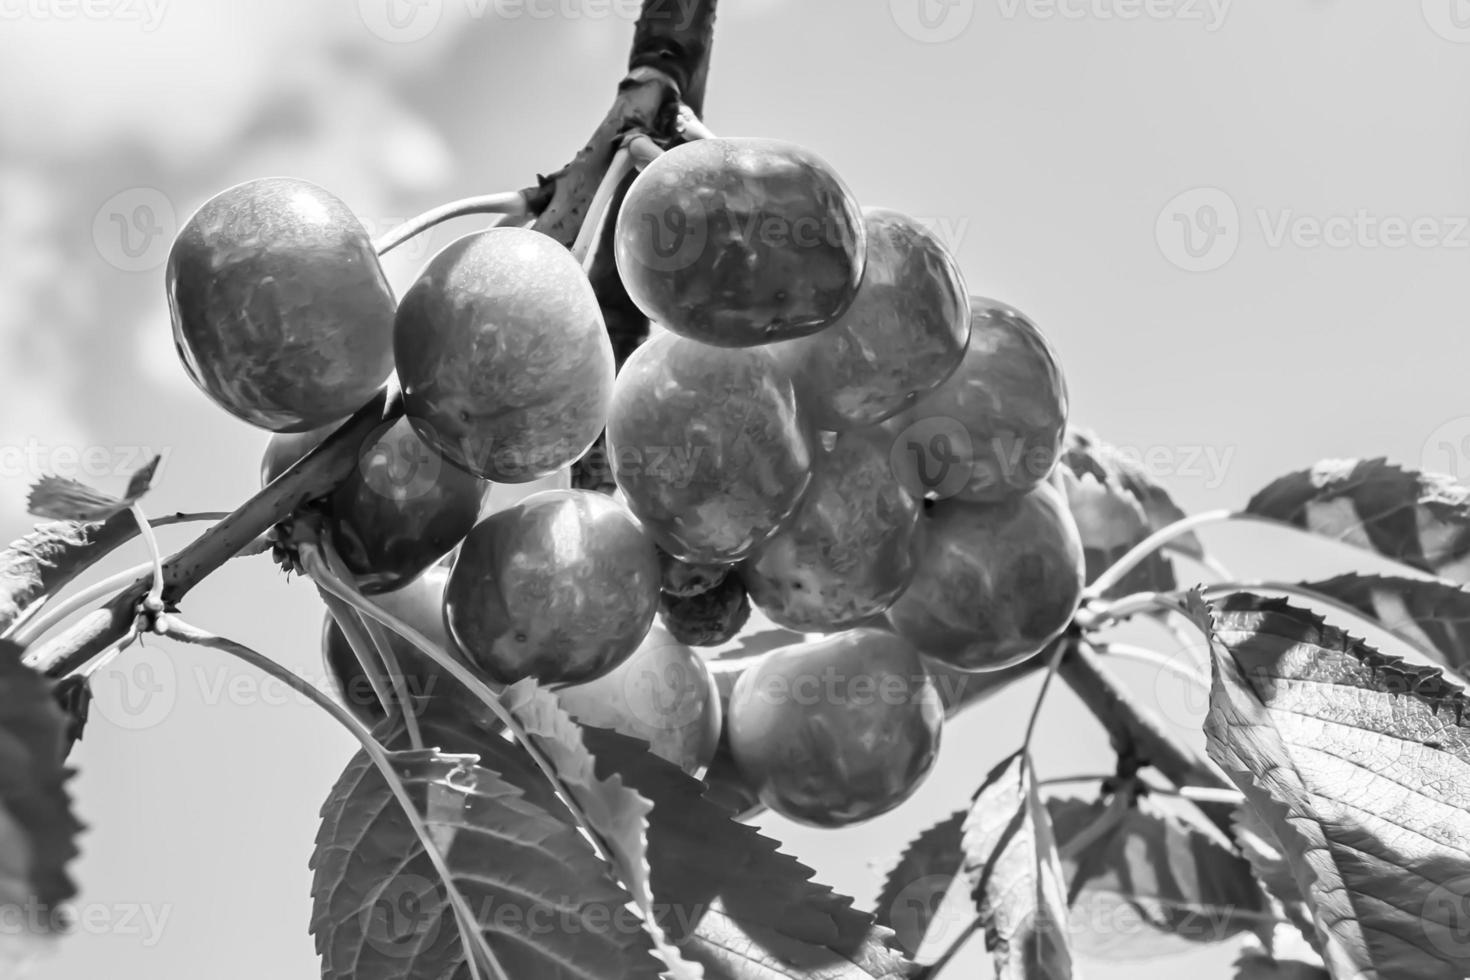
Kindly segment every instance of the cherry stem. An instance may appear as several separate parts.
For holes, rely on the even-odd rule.
[[[642,133],[636,133],[627,137],[623,147],[629,154],[635,167],[640,171],[644,169],[665,152],[665,151],[646,134]]]
[[[142,603],[145,614],[152,617],[163,610],[162,596],[163,578],[162,555],[153,529],[139,502],[134,502],[130,509],[150,556],[153,575],[148,594]]]
[[[1026,727],[1021,750],[1027,765],[1030,766],[1030,745],[1051,685],[1068,645],[1062,637],[1053,641],[1047,659],[1047,668],[1035,701]]]
[[[150,561],[116,573],[64,599],[48,605],[45,610],[12,627],[6,638],[23,648],[28,646],[57,625],[75,613],[95,603],[112,597],[142,576],[154,572],[156,566]]]
[[[317,583],[318,592],[333,620],[344,636],[362,668],[375,697],[389,716],[394,714],[394,694],[385,681],[382,666],[375,659],[374,647],[367,633],[362,620],[354,609],[326,590],[321,584]]]
[[[401,667],[382,628],[376,621],[362,615],[355,610],[349,610],[350,617],[361,625],[369,645],[366,651],[376,651],[376,657],[370,655],[366,661],[359,657],[365,671],[371,669],[378,672],[379,684],[384,675],[400,708],[411,744],[415,749],[423,747],[414,703],[409,697]],[[346,584],[352,582],[351,574],[329,540],[321,540],[316,546],[336,581]],[[385,713],[392,714],[390,702],[383,699]]]
[[[1065,843],[1058,847],[1058,856],[1064,860],[1076,858],[1083,850],[1100,840],[1110,831],[1120,824],[1132,805],[1134,795],[1126,791],[1115,792],[1103,811],[1085,827]]]
[[[1124,578],[1165,545],[1200,527],[1237,518],[1238,512],[1226,508],[1186,517],[1167,526],[1150,535],[1126,553],[1098,577],[1084,593],[1084,600],[1097,599],[1116,587]]]
[[[596,247],[610,214],[617,191],[632,167],[632,154],[626,146],[616,152],[591,201],[577,237],[570,250],[572,255],[588,274],[595,257]]]
[[[530,214],[530,203],[524,190],[468,197],[441,205],[407,220],[374,241],[374,249],[381,258],[405,242],[448,220],[460,217],[489,214],[497,214],[518,217]]]
[[[676,124],[676,128],[679,133],[686,141],[690,141],[716,138],[716,134],[711,130],[687,104],[680,103]]]
[[[1164,669],[1184,679],[1193,685],[1207,691],[1211,688],[1211,680],[1197,671],[1176,662],[1174,658],[1155,650],[1130,644],[1112,643],[1100,643],[1096,648],[1103,656],[1134,660]]]
[[[173,615],[160,617],[163,635],[181,642],[220,650],[265,673],[305,697],[330,715],[353,735],[372,764],[376,767],[404,813],[439,876],[454,907],[472,980],[480,979],[476,951],[485,959],[498,980],[508,980],[508,976],[493,955],[480,931],[467,902],[458,890],[446,861],[385,749],[357,719],[314,686],[280,664],[246,645],[202,630]]]
[[[595,829],[551,760],[500,700],[496,692],[427,636],[402,620],[385,611],[344,582],[336,578],[325,565],[315,547],[307,546],[300,551],[303,564],[318,584],[365,615],[375,619],[404,638],[474,695],[517,739],[576,818],[602,860],[612,865],[612,850]]]

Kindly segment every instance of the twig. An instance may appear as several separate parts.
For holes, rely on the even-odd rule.
[[[1115,587],[1129,574],[1157,551],[1172,541],[1205,525],[1229,521],[1237,516],[1237,512],[1225,509],[1202,513],[1184,518],[1169,525],[1150,535],[1126,553],[1098,577],[1085,592],[1085,598],[1096,598],[1102,596]]]
[[[380,256],[385,255],[403,243],[439,224],[458,217],[488,214],[499,214],[513,216],[521,216],[529,213],[530,207],[527,191],[513,191],[470,197],[440,205],[405,221],[374,241],[374,249]]]

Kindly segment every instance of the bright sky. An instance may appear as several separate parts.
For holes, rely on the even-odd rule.
[[[1470,36],[1459,0],[1382,4],[1095,0],[727,0],[717,35],[707,119],[720,133],[790,137],[825,154],[863,200],[930,218],[958,253],[973,289],[1024,309],[1054,338],[1070,374],[1075,418],[1143,456],[1189,509],[1236,505],[1275,475],[1325,456],[1377,455],[1470,477],[1470,401],[1464,376],[1465,283],[1470,272]],[[346,199],[375,231],[450,197],[519,187],[564,162],[599,118],[618,78],[632,26],[619,0],[376,0],[228,5],[195,0],[0,0],[0,222],[0,500],[5,534],[20,533],[23,489],[42,471],[72,472],[110,486],[151,450],[168,454],[157,509],[228,507],[253,489],[263,435],[234,422],[194,393],[171,349],[160,267],[176,224],[213,191],[249,177],[286,173],[317,181]],[[117,675],[100,674],[99,709],[75,759],[80,812],[90,827],[76,871],[96,920],[40,971],[46,977],[307,977],[317,968],[306,927],[314,814],[351,747],[327,720],[215,658],[154,643],[119,670],[152,670],[159,692],[140,715],[122,711]],[[764,822],[830,884],[868,903],[900,842],[963,803],[990,765],[1015,747],[1031,697],[1025,688],[948,728],[942,765],[908,807],[866,826],[833,834]],[[231,567],[189,599],[189,615],[317,675],[319,605],[309,589],[256,558]],[[1106,741],[1062,693],[1047,710],[1039,758],[1056,775],[1107,770]],[[1252,577],[1341,570],[1342,552],[1282,547],[1263,533],[1219,531],[1220,553]],[[1226,975],[1229,950],[1088,968],[1095,979]],[[1200,704],[1171,681],[1142,669],[1129,672],[1175,725],[1198,728]],[[400,290],[431,251],[474,225],[465,222],[393,257],[389,272]]]

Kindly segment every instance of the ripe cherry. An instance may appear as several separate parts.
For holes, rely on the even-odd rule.
[[[608,427],[608,442],[615,479],[634,512],[664,549],[687,562],[717,564],[738,561],[773,534],[796,507],[810,479],[813,434],[798,407],[792,383],[766,349],[719,349],[669,333],[647,341],[629,359],[618,376]]]
[[[962,363],[970,334],[970,302],[958,263],[937,236],[912,217],[887,209],[864,209],[867,249],[864,277],[853,305],[830,327],[814,335],[777,346],[777,354],[791,369],[800,397],[819,429],[838,431],[872,425],[889,418],[947,380]]]
[[[581,723],[614,730],[649,743],[651,752],[699,777],[713,758],[722,727],[722,707],[714,681],[703,659],[656,624],[633,654],[607,674],[590,681],[560,689],[556,694],[563,708]]]
[[[446,462],[420,439],[407,419],[399,419],[378,438],[368,442],[356,469],[323,503],[326,535],[361,589],[371,595],[403,588],[455,547],[474,526],[490,485]],[[328,436],[336,423],[306,433],[273,435],[262,462],[262,483],[267,483]]]
[[[846,186],[821,158],[799,146],[773,139],[703,139],[674,147],[649,164],[629,188],[616,222],[615,253],[618,270],[632,299],[649,318],[678,334],[716,346],[743,347],[809,335],[831,324],[852,303],[863,275],[864,233],[861,213]]]
[[[799,822],[828,827],[851,825],[891,810],[910,796],[928,773],[938,753],[943,715],[939,696],[918,652],[903,638],[879,629],[856,629],[769,652],[739,678],[730,698],[728,730],[734,761],[773,811]]]
[[[895,629],[928,656],[965,671],[999,670],[1033,657],[1066,628],[1078,606],[1083,586],[1084,557],[1077,527],[1061,493],[1050,481],[1021,496],[987,506],[952,499],[939,502],[926,512],[922,557],[913,583],[887,614]]]
[[[884,425],[897,435],[902,452],[911,454],[904,463],[911,492],[990,503],[1020,494],[1048,479],[1060,455],[1068,411],[1067,388],[1055,352],[1036,326],[1022,314],[993,300],[973,298],[970,337],[963,363],[943,384]]]
[[[188,220],[171,248],[165,275],[176,348],[190,377],[215,403],[247,423],[278,432],[302,432],[350,414],[368,400],[392,370],[393,296],[367,232],[345,204],[318,186],[293,178],[267,178],[236,185],[209,200]]]
[[[628,512],[610,498],[593,492],[572,490],[540,492],[481,521],[468,535],[455,559],[445,596],[445,617],[451,634],[467,656],[494,680],[507,684],[531,676],[544,683],[584,683],[609,672],[633,653],[648,633],[658,607],[660,570],[654,547]]]
[[[495,228],[456,240],[436,255],[401,300],[395,326],[394,347],[406,410],[422,437],[448,460],[484,478],[507,483],[523,483],[551,475],[583,455],[605,425],[614,377],[613,354],[596,296],[576,260],[551,238],[526,228]]]
[[[817,457],[813,481],[794,516],[741,566],[740,573],[753,600],[776,624],[806,632],[823,632],[846,628],[885,611],[908,586],[916,569],[916,551],[922,506],[896,479],[890,462],[889,437],[880,429],[846,431],[838,436],[833,448]]]

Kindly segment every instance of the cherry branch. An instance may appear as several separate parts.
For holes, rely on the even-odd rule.
[[[571,163],[522,193],[528,209],[538,214],[534,227],[569,247],[576,240],[593,199],[626,132],[640,131],[676,140],[680,102],[697,112],[702,106],[717,0],[645,0],[630,56],[628,74],[620,84],[612,107]],[[187,592],[259,537],[309,501],[326,495],[351,473],[363,441],[403,413],[398,393],[384,390],[304,458],[162,565],[164,606],[174,608]],[[151,574],[118,593],[112,601],[26,653],[26,663],[52,676],[65,676],[131,633],[140,603],[148,594]],[[610,261],[594,263],[594,286],[605,309],[628,309],[632,307]],[[647,332],[647,322],[630,315],[608,323],[616,350],[632,350]]]

